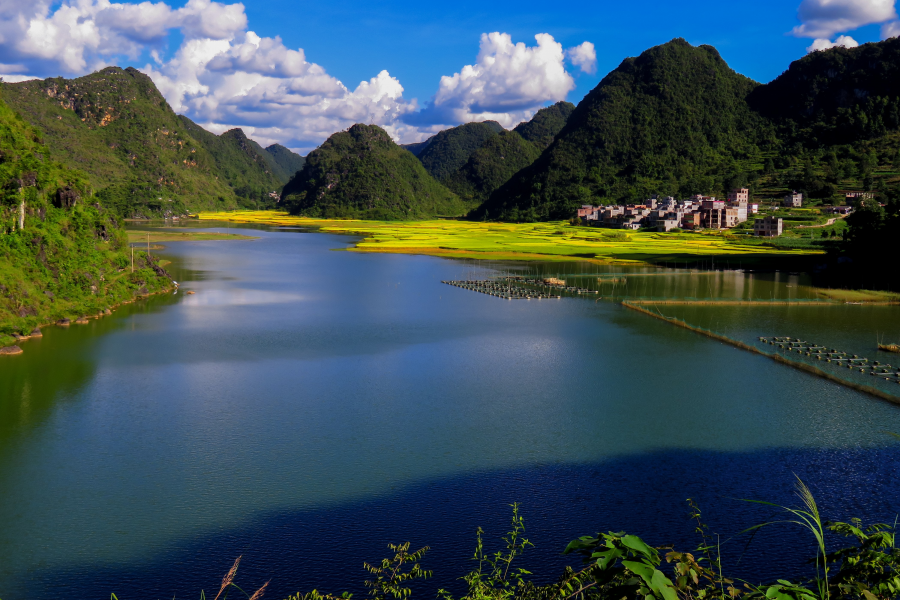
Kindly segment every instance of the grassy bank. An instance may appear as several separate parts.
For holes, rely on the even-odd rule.
[[[312,227],[331,233],[357,234],[365,237],[351,250],[359,252],[422,254],[459,258],[498,260],[586,260],[608,264],[636,264],[677,265],[693,264],[720,265],[732,268],[765,266],[774,260],[782,263],[808,260],[822,254],[822,250],[802,249],[787,249],[737,243],[719,234],[635,232],[571,226],[563,222],[514,224],[445,220],[390,222],[348,220],[321,220],[290,216],[286,213],[257,211],[200,213],[199,219],[283,226]]]
[[[43,208],[43,219],[38,213],[25,219],[25,228],[0,236],[0,348],[16,343],[16,335],[27,335],[38,327],[66,319],[74,322],[81,317],[97,317],[106,310],[139,297],[171,289],[173,284],[157,258],[140,251],[135,251],[133,272],[126,234],[107,211],[88,205],[80,205],[67,209],[58,209],[50,205]]]
[[[260,239],[257,237],[228,233],[206,232],[185,232],[161,230],[142,231],[128,230],[128,241],[132,244],[140,244],[141,242],[158,243],[181,241],[216,241],[239,240],[251,240]]]

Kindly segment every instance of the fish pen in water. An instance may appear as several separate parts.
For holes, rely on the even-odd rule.
[[[900,386],[890,389],[881,386],[900,383],[900,368],[874,362],[869,365],[869,360],[790,337],[758,337],[759,347],[737,340],[725,335],[692,325],[683,320],[663,315],[657,308],[655,312],[637,302],[623,301],[622,305],[627,308],[691,331],[774,360],[805,372],[900,405]],[[766,346],[773,346],[778,349],[774,352],[765,350]]]
[[[534,291],[525,290],[508,282],[504,283],[497,280],[447,280],[442,283],[508,300],[517,299],[560,299],[560,295],[551,294]]]
[[[896,383],[900,383],[900,368],[874,360],[870,365],[869,359],[855,354],[851,356],[847,353],[838,350],[788,337],[760,337],[759,341],[764,344],[771,344],[787,352],[796,352],[800,355],[809,357],[832,364],[834,366],[850,369]]]

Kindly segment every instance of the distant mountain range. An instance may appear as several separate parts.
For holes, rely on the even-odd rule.
[[[75,79],[56,78],[1,85],[2,99],[33,125],[40,128],[55,158],[71,168],[78,169],[89,175],[100,199],[127,216],[183,212],[189,210],[274,205],[269,193],[277,192],[302,165],[303,159],[280,145],[264,149],[237,128],[217,137],[188,119],[173,112],[150,78],[133,68],[108,67],[93,74]]]
[[[748,186],[756,197],[774,198],[796,188],[812,199],[838,203],[850,191],[883,191],[900,183],[900,39],[810,53],[769,84],[760,84],[733,71],[714,48],[677,39],[626,59],[576,106],[563,102],[539,110],[532,119],[507,132],[496,122],[468,123],[445,130],[422,142],[398,147],[379,127],[360,125],[334,135],[306,159],[277,144],[264,149],[237,128],[217,136],[172,111],[151,80],[135,69],[110,68],[73,80],[55,78],[0,86],[3,100],[41,131],[55,159],[88,175],[97,198],[124,215],[175,213],[204,208],[273,207],[282,198],[296,214],[398,219],[468,214],[471,218],[522,221],[571,218],[579,205],[637,201],[654,194],[684,197],[697,193],[720,196],[732,186]]]

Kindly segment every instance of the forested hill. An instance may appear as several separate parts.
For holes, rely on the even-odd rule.
[[[564,127],[575,108],[574,104],[568,102],[560,101],[553,105],[540,109],[529,121],[521,123],[514,128],[515,132],[541,150],[545,149],[552,143],[556,136]]]
[[[127,238],[121,226],[121,218],[91,197],[93,187],[85,174],[68,168],[56,161],[43,136],[0,100],[0,253],[0,347],[13,342],[9,334],[16,332],[27,334],[36,326],[63,318],[73,319],[86,315],[92,316],[125,300],[171,286],[172,282],[156,261],[138,251],[132,273]]]
[[[855,48],[836,47],[827,51],[813,52],[792,63],[787,71],[770,83],[759,87],[750,95],[749,102],[752,107],[778,124],[782,136],[787,140],[813,146],[851,143],[858,140],[875,138],[900,129],[900,38],[892,38],[879,43],[871,43]]]
[[[636,58],[627,58],[584,98],[568,118],[567,124],[540,158],[498,190],[474,215],[479,217],[524,220],[571,218],[576,206],[606,198],[643,198],[652,193],[686,196],[714,186],[714,180],[742,170],[741,162],[759,156],[759,145],[774,141],[774,127],[749,108],[745,98],[759,84],[731,70],[712,46],[693,47],[681,38],[648,50]]]
[[[428,140],[428,145],[418,153],[418,158],[433,177],[439,180],[445,179],[464,165],[474,151],[481,147],[486,140],[505,130],[495,120],[475,123],[468,123],[442,131]]]
[[[250,199],[256,202],[266,202],[270,192],[280,192],[288,178],[272,155],[248,138],[241,129],[233,129],[225,132],[218,136],[204,129],[186,117],[180,115],[179,118],[186,132],[191,136],[213,157],[218,173],[238,197]]]
[[[529,167],[516,174],[473,213],[472,217],[508,220],[570,219],[578,205],[636,201],[657,194],[684,197],[698,193],[720,196],[733,185],[749,186],[756,198],[777,198],[794,188],[810,199],[841,203],[846,191],[884,192],[897,186],[900,167],[900,38],[851,48],[837,48],[812,53],[792,63],[787,71],[770,83],[761,85],[732,71],[712,46],[694,47],[679,38],[626,60],[582,100],[550,147]]]
[[[292,214],[316,217],[346,217],[388,220],[421,218],[433,216],[454,216],[463,214],[466,208],[456,196],[430,176],[415,155],[395,144],[386,132],[377,126],[356,124],[347,131],[334,134],[324,143],[306,157],[306,163],[284,188],[281,199]]]
[[[125,216],[175,214],[188,210],[233,208],[240,204],[251,207],[279,189],[288,176],[273,157],[253,142],[237,136],[228,141],[233,151],[222,150],[223,164],[219,163],[207,146],[220,149],[216,136],[174,113],[149,77],[132,68],[109,67],[92,74],[71,80],[61,78],[2,84],[3,99],[29,122],[43,131],[47,143],[61,163],[88,173],[97,196]]]
[[[279,144],[273,144],[265,148],[265,149],[273,158],[283,174],[283,182],[286,183],[297,171],[301,170],[306,161],[304,157]]]
[[[502,131],[498,134],[490,137],[470,155],[466,163],[457,170],[441,181],[474,209],[486,200],[492,193],[508,181],[513,175],[532,164],[542,151],[549,145],[564,126],[575,107],[572,103],[561,102],[539,110],[532,119],[519,125],[512,131]]]

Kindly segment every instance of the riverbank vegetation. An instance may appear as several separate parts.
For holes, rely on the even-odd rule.
[[[521,557],[534,544],[525,537],[525,522],[514,503],[510,531],[502,539],[498,551],[487,551],[480,527],[477,531],[472,571],[460,577],[466,586],[459,596],[443,588],[435,593],[440,600],[732,600],[887,600],[896,597],[900,584],[900,550],[896,544],[896,526],[882,524],[864,525],[856,518],[849,522],[825,521],[811,491],[799,478],[796,485],[798,506],[780,506],[766,501],[744,500],[770,507],[777,516],[773,521],[752,526],[737,535],[750,545],[754,531],[773,524],[798,526],[810,536],[810,546],[792,550],[810,555],[810,576],[792,581],[785,576],[763,584],[731,577],[721,552],[723,540],[703,523],[701,510],[690,498],[687,502],[699,544],[691,551],[678,550],[670,546],[653,547],[638,536],[616,531],[583,536],[570,542],[562,553],[576,560],[551,583],[539,583],[548,580],[548,574],[536,574],[520,567]],[[426,568],[429,546],[410,552],[410,543],[388,545],[392,555],[375,564],[363,564],[370,577],[363,583],[371,600],[402,600],[412,597],[424,587],[417,580],[432,579],[434,572]],[[223,578],[216,599],[226,596],[233,588],[251,600],[257,600],[270,582],[266,582],[252,596],[235,583],[240,556]],[[293,594],[286,600],[348,600],[350,593],[331,594],[315,591]]]
[[[53,161],[40,133],[0,101],[0,254],[0,347],[13,343],[16,334],[28,336],[36,327],[59,320],[94,316],[117,304],[171,287],[172,282],[155,257],[136,251],[132,270],[132,256],[119,217],[91,197],[91,186],[86,176]]]
[[[499,260],[586,260],[607,263],[672,265],[718,265],[736,268],[760,265],[774,258],[781,261],[806,260],[823,254],[823,250],[808,248],[783,248],[735,239],[719,234],[635,232],[573,226],[563,222],[515,224],[444,220],[392,222],[341,220],[321,220],[296,217],[284,213],[255,211],[238,211],[217,213],[200,213],[199,219],[262,224],[277,226],[305,226],[331,233],[355,234],[364,236],[351,250],[361,252],[425,254],[437,256]]]

